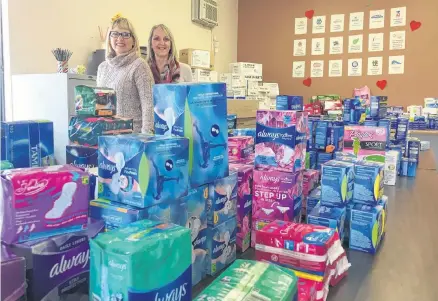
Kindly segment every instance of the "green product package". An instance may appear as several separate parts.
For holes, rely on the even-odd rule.
[[[1,160],[3,161],[0,161],[0,171],[3,170],[12,169],[14,168],[13,164],[9,161],[5,160]]]
[[[112,116],[116,115],[116,94],[114,90],[109,88],[104,88],[94,87],[83,85],[79,85],[75,87],[75,109],[77,115],[98,116]]]
[[[126,227],[100,234],[90,242],[90,300],[168,300],[169,296],[176,296],[176,300],[191,301],[191,289],[192,285],[191,264],[192,258],[191,233],[190,229],[172,224],[163,223],[146,220],[142,220],[130,224]]]
[[[194,299],[196,301],[244,301],[257,300],[286,301],[295,300],[298,291],[297,284],[298,279],[292,271],[276,265],[264,262],[245,260],[237,260],[228,268],[209,286]]]

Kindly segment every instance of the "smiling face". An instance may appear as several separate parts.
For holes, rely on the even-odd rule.
[[[165,58],[167,59],[171,50],[172,46],[171,39],[165,31],[161,27],[157,27],[153,32],[152,37],[152,49],[154,52],[156,57]]]
[[[129,52],[134,46],[134,39],[130,31],[126,29],[119,28],[118,25],[111,30],[110,35],[111,46],[114,51],[115,51],[116,55],[120,55]]]

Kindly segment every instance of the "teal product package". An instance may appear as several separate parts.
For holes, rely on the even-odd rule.
[[[379,204],[374,206],[359,204],[354,204],[351,208],[351,214],[349,240],[349,249],[355,250],[373,254],[377,252],[385,232],[386,215],[385,204]]]
[[[322,165],[321,178],[321,204],[331,206],[345,206],[345,204],[351,201],[353,196],[354,174],[354,164],[346,162],[332,160]]]
[[[228,136],[227,113],[226,83],[183,83],[181,84],[166,84],[154,85],[153,90],[154,114],[154,128],[157,135],[185,137],[189,139],[189,175],[192,188],[206,184],[218,179],[228,176]]]
[[[272,301],[287,301],[298,300],[298,287],[297,285],[298,279],[292,271],[277,265],[264,262],[245,260],[237,260],[228,268],[211,284],[194,299],[196,301],[253,301],[257,300]]]
[[[0,163],[0,171],[2,170],[13,169],[14,167],[12,163],[6,160],[1,160]]]
[[[100,116],[111,116],[116,115],[116,93],[113,89],[100,87],[95,87],[83,85],[79,85],[75,87],[75,110],[77,115]]]
[[[353,202],[357,203],[368,204],[372,206],[378,203],[381,199],[383,195],[384,191],[384,170],[385,164],[383,163],[367,161],[363,161],[363,162],[355,164],[354,170],[355,174],[354,181],[353,198]]]
[[[80,145],[90,147],[94,147],[98,145],[98,137],[105,135],[114,135],[129,134],[133,133],[133,119],[123,118],[117,117],[73,116],[70,120],[68,132],[70,143],[74,145]]]
[[[133,223],[123,228],[100,234],[90,242],[90,300],[100,300],[104,301],[113,300],[133,301],[148,300],[168,300],[191,301],[192,276],[191,271],[191,253],[190,230],[177,225],[143,220]]]
[[[192,252],[192,285],[194,286],[206,277],[207,261],[207,251],[208,253],[207,240],[208,231],[207,224],[207,217],[205,208],[208,198],[208,185],[204,185],[193,189],[189,190],[188,195],[180,199],[177,203],[177,210],[173,210],[172,218],[172,222],[190,229],[191,230]]]
[[[221,179],[216,180],[209,185],[209,198],[207,202],[206,210],[207,214],[207,220],[208,224],[214,226],[220,224],[224,222],[230,218],[235,217],[237,213],[237,192],[238,186],[237,184],[238,174],[236,170],[230,172],[229,176]]]
[[[207,270],[207,274],[213,276],[220,272],[228,265],[233,262],[236,258],[236,244],[237,226],[237,222],[236,217],[232,217],[223,223],[218,225],[214,227],[210,226],[208,228],[207,243],[208,247]]]
[[[306,215],[309,215],[310,213],[316,205],[320,202],[321,194],[321,188],[322,187],[318,186],[310,192],[307,198],[306,211]]]
[[[341,242],[343,241],[344,237],[344,228],[346,216],[346,207],[336,207],[326,206],[318,204],[313,209],[307,217],[307,223],[315,225],[324,226],[338,231]]]
[[[108,136],[99,136],[98,172],[99,176],[99,198],[107,199],[113,201],[140,208],[145,208],[164,203],[175,202],[180,198],[187,195],[189,187],[188,168],[189,152],[188,148],[189,142],[187,138],[157,136],[142,134],[134,134],[130,135]]]

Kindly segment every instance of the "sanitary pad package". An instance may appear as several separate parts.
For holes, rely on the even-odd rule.
[[[99,198],[110,200],[141,208],[145,208],[150,206],[175,200],[187,194],[189,186],[188,173],[189,144],[188,139],[180,137],[168,137],[139,134],[131,135],[107,136],[99,137],[99,154],[98,158],[99,172]]]
[[[119,203],[113,202],[106,200],[101,199],[97,199],[90,202],[89,215],[92,218],[98,220],[103,220],[105,223],[105,231],[116,229],[127,225],[133,222],[144,219],[148,217],[148,213],[147,209],[140,209]]]
[[[89,188],[88,184],[89,180],[88,174],[80,169],[70,165],[61,165],[42,168],[16,169],[4,171],[1,176],[1,193],[0,203],[2,222],[2,241],[8,243],[21,242],[43,238],[63,233],[80,230],[87,224]]]
[[[400,160],[399,153],[400,152],[391,150],[386,152],[385,158],[384,179],[384,184],[394,186],[396,183],[397,178],[397,174],[399,167],[399,162]]]
[[[203,185],[189,191],[188,195],[180,199],[178,202],[179,207],[175,213],[179,217],[177,218],[173,217],[174,222],[191,230],[192,254],[192,285],[194,286],[206,277],[207,261],[207,254],[208,250],[207,241],[208,232],[207,225],[207,217],[205,208],[208,198],[208,185]]]
[[[303,195],[306,196],[319,184],[319,180],[320,172],[317,170],[306,169],[303,173]]]
[[[294,219],[294,209],[298,199],[302,194],[303,177],[302,172],[290,173],[275,171],[254,170],[254,185],[252,211],[253,219],[258,220],[262,219],[267,220],[277,220],[275,219],[291,221]]]
[[[73,165],[77,167],[87,169],[97,167],[98,159],[98,149],[94,147],[90,147],[74,145],[67,145],[66,148],[66,163]]]
[[[346,207],[331,207],[318,204],[312,210],[307,217],[307,223],[309,224],[323,226],[333,229],[337,230],[339,234],[340,240],[343,241],[344,235],[344,225],[346,217]]]
[[[210,226],[208,228],[207,244],[208,248],[207,270],[207,274],[213,276],[225,268],[225,267],[236,259],[236,237],[237,227],[236,218],[232,217],[223,223],[216,226],[214,228]]]
[[[325,227],[312,225],[300,224],[282,221],[274,221],[267,225],[257,232],[256,243],[256,260],[272,262],[293,269],[323,276],[328,266],[344,253],[338,234],[335,230]]]
[[[284,301],[301,300],[297,299],[297,279],[293,272],[282,267],[264,262],[251,261],[247,260],[237,260],[228,268],[209,286],[194,299],[196,301],[240,301],[261,300]]]
[[[359,159],[367,161],[375,161],[384,163],[387,135],[387,127],[357,126],[345,126],[344,131],[344,152],[352,153]]]
[[[283,95],[278,95],[276,98],[276,109],[279,110],[295,110],[302,111],[303,109],[303,96]]]
[[[320,201],[321,197],[321,188],[320,186],[311,191],[307,197],[306,204],[306,214],[309,215],[310,213],[316,206]]]
[[[230,137],[239,136],[252,136],[255,140],[256,133],[256,129],[254,128],[238,128],[240,129],[235,129],[230,131],[229,134]]]
[[[190,230],[186,228],[172,224],[160,223],[147,220],[143,220],[132,223],[126,227],[101,234],[94,239],[90,241],[90,300],[122,300],[126,301],[141,300],[170,300],[191,301],[191,255]]]
[[[237,210],[237,195],[238,187],[237,183],[238,175],[236,171],[232,170],[229,174],[229,176],[221,179],[216,180],[209,185],[209,197],[206,208],[207,214],[207,220],[209,225],[216,225],[220,224],[224,222],[230,218],[236,216]]]
[[[108,88],[104,88],[94,87],[83,85],[79,85],[75,87],[75,109],[77,115],[102,116],[111,116],[116,115],[116,92],[112,89]]]
[[[299,171],[305,168],[306,149],[307,137],[307,113],[298,111],[280,111],[258,110],[256,117],[256,135],[255,158],[255,167],[290,172],[294,172]]]
[[[1,245],[1,285],[0,300],[5,301],[26,301],[26,262],[24,257],[19,257],[10,252],[9,246]]]
[[[254,138],[251,136],[237,136],[235,137],[229,137],[228,140],[228,151],[229,161],[232,162],[247,158],[252,154],[254,153]]]
[[[357,204],[351,207],[350,233],[349,236],[349,245],[350,249],[375,254],[377,251],[385,231],[386,212],[385,207],[386,203],[382,203],[374,206]]]
[[[161,135],[174,135],[189,138],[189,174],[192,187],[203,185],[228,175],[227,112],[226,85],[222,83],[198,83],[194,84],[163,84],[154,86],[154,107],[155,133]]]
[[[69,129],[69,139],[72,144],[87,146],[98,146],[98,137],[105,135],[110,135],[129,134],[133,132],[133,119],[114,117],[97,117],[75,116],[70,118]]]
[[[237,219],[237,247],[239,251],[244,252],[249,248],[250,244],[251,225],[253,189],[253,167],[251,166],[239,164],[230,164],[230,169],[236,169],[238,176]]]
[[[103,222],[99,221],[90,221],[86,230],[71,233],[57,236],[41,240],[26,242],[22,244],[17,244],[12,246],[12,250],[15,254],[26,258],[27,279],[28,283],[27,296],[29,301],[50,301],[55,300],[78,301],[84,301],[88,300],[89,260],[90,251],[89,246],[89,240],[94,237],[103,230]]]
[[[337,161],[333,160],[326,163],[322,166],[321,179],[321,205],[338,206],[342,206],[351,201],[353,196],[354,174],[354,164],[347,162]]]
[[[354,181],[353,198],[353,202],[374,205],[381,200],[384,192],[384,177],[383,173],[385,164],[376,162],[367,162],[365,161],[354,165]]]
[[[15,121],[13,122],[0,122],[1,138],[0,144],[1,146],[1,160],[7,160],[16,168],[36,167],[54,165],[54,136],[53,123],[49,121]]]

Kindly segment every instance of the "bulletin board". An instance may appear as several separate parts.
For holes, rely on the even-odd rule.
[[[438,1],[422,0],[387,0],[383,1],[371,0],[310,0],[302,1],[280,0],[271,1],[261,0],[240,0],[238,20],[238,61],[263,63],[263,80],[267,82],[278,82],[281,94],[303,95],[307,99],[313,95],[326,94],[339,94],[343,97],[352,97],[353,89],[368,85],[372,95],[388,95],[390,105],[423,105],[425,97],[438,97],[438,28],[437,23]],[[296,18],[307,19],[306,34],[296,34]],[[343,37],[342,53],[330,53],[330,49],[338,37]],[[394,9],[406,7],[406,25],[391,27],[391,22],[401,22],[403,11]],[[350,13],[363,13],[363,29],[350,31],[350,23],[357,27],[359,15]],[[301,56],[297,56],[297,40],[306,40],[306,50],[301,49]],[[324,66],[319,75],[315,66],[311,71],[311,61],[320,61]],[[343,30],[339,32],[339,22],[330,22],[333,17],[335,21],[339,17],[331,15],[344,15]],[[377,57],[369,62],[375,65],[371,71],[372,75],[368,75],[368,57]],[[350,43],[358,39],[362,35],[361,46]],[[356,59],[362,60],[362,71],[358,70]],[[383,33],[383,48],[382,52],[378,41]],[[348,75],[349,69],[354,69],[351,65],[356,65],[355,73]],[[393,46],[397,49],[390,49],[390,39],[393,35]],[[332,72],[333,77],[329,77],[329,65],[333,65]],[[301,77],[293,77],[293,69],[305,71],[294,71]],[[315,17],[326,16],[320,19],[314,25]],[[370,52],[368,46],[373,46],[376,51]],[[312,46],[312,39],[314,46],[319,42],[319,50]],[[404,48],[401,42],[404,30]],[[337,68],[342,70],[342,76],[334,76],[341,72]],[[356,53],[348,53],[350,47]],[[378,75],[380,65],[383,73]],[[400,67],[402,59],[404,59],[402,70]],[[324,33],[321,26],[325,22]],[[390,69],[390,62],[395,64]],[[342,61],[342,69],[338,64]]]

